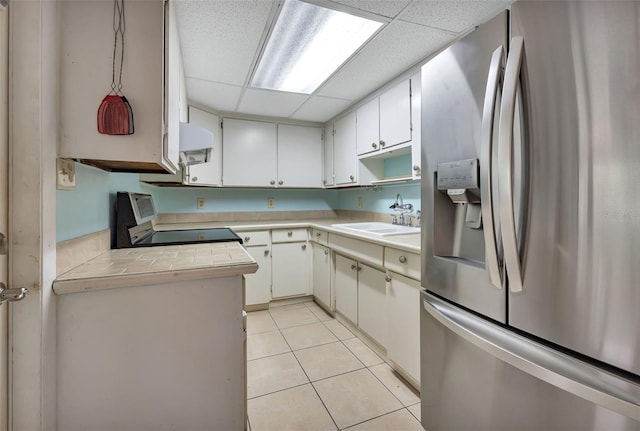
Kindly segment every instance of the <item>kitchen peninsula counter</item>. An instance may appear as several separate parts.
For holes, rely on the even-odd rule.
[[[117,249],[109,250],[57,277],[53,284],[53,289],[56,294],[63,294],[95,290],[151,285],[162,283],[226,277],[257,272],[258,265],[238,242],[222,242],[197,244]]]

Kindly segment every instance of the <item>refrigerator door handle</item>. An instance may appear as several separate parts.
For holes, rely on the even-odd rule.
[[[423,307],[431,316],[452,332],[499,359],[521,370],[550,384],[582,398],[637,420],[640,420],[640,385],[631,381],[603,370],[519,335],[509,330],[473,315],[449,304],[428,293],[423,293]]]
[[[504,256],[509,282],[510,290],[515,293],[523,290],[523,280],[516,233],[513,188],[513,135],[516,99],[523,53],[523,37],[514,37],[511,41],[511,45],[505,71],[504,86],[501,102],[498,150],[499,188],[499,210],[501,225]]]
[[[482,120],[480,167],[481,193],[483,228],[485,247],[485,253],[486,267],[492,284],[500,290],[502,286],[499,268],[496,236],[494,226],[493,195],[492,173],[493,167],[491,162],[492,158],[494,126],[494,114],[497,100],[504,54],[502,45],[493,52],[487,81]]]

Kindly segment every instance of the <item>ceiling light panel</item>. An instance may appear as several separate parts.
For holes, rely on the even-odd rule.
[[[383,23],[295,0],[286,0],[255,71],[251,84],[253,87],[274,90],[310,94],[332,74],[381,27]]]

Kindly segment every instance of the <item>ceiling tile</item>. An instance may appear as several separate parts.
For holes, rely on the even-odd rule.
[[[308,99],[308,95],[281,92],[252,89],[247,89],[239,105],[238,111],[246,114],[287,118],[294,112]]]
[[[392,18],[396,16],[411,0],[330,0],[329,3],[335,3],[352,7],[361,10],[374,13],[385,17]]]
[[[242,91],[242,87],[223,84],[200,80],[201,79],[186,78],[188,100],[210,108],[214,110],[223,111],[234,111]]]
[[[399,19],[410,22],[429,26],[455,32],[460,32],[472,26],[478,25],[493,17],[513,3],[513,1],[505,0],[460,0],[452,1],[416,0],[402,12]]]
[[[176,5],[176,14],[180,35],[184,66],[186,76],[237,85],[243,85],[260,42],[272,5],[271,0],[218,0],[212,1],[190,0],[177,0]]]
[[[390,24],[351,61],[333,77],[327,83],[317,94],[324,96],[346,99],[359,100],[379,88],[435,51],[453,40],[454,36],[450,34],[418,25],[399,21]]]
[[[352,100],[348,100],[316,96],[312,96],[305,104],[293,114],[290,118],[298,120],[312,121],[324,123],[344,110],[354,102]]]

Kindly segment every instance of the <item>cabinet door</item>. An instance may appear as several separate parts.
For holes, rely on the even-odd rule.
[[[379,109],[379,102],[377,97],[366,104],[357,109],[356,113],[357,121],[357,154],[359,155],[379,150],[379,138],[380,140],[379,121],[380,116]]]
[[[388,313],[389,330],[386,348],[390,359],[419,384],[420,378],[420,283],[415,280],[390,272],[390,281],[388,285],[387,307]]]
[[[386,308],[386,284],[384,272],[360,263],[358,273],[358,327],[381,345],[386,347],[387,339],[387,329],[388,331]]]
[[[217,186],[221,184],[222,166],[222,151],[220,127],[220,118],[213,114],[190,106],[188,110],[189,114],[188,122],[211,131],[214,135],[213,144],[210,155],[210,160],[206,163],[188,166],[186,170],[185,183],[192,185],[202,185]]]
[[[387,91],[379,97],[380,107],[380,145],[385,148],[407,142],[411,141],[412,136],[411,123],[411,93],[410,80],[407,80]]]
[[[330,273],[331,275],[331,258],[330,249],[321,245],[313,243],[312,245],[313,255],[313,262],[312,266],[313,276],[313,293],[316,300],[324,305],[327,309],[332,310]]]
[[[355,111],[351,113],[335,122],[334,125],[334,159],[335,181],[335,185],[348,184],[355,184],[357,180],[357,163],[356,140],[356,122]]]
[[[277,154],[278,158],[278,185],[285,187],[307,187],[320,188],[322,176],[322,128],[314,127],[278,124],[277,128],[278,136]]]
[[[228,186],[253,186],[262,187],[275,186],[277,179],[277,137],[276,124],[265,122],[224,118],[223,123],[223,143],[224,147],[223,166],[223,185]]]
[[[332,186],[335,184],[334,163],[334,145],[333,126],[333,122],[329,125],[325,126],[324,133],[324,143],[323,150],[324,148],[323,167],[324,171],[323,180],[323,186]]]
[[[335,257],[335,309],[355,324],[358,324],[358,290],[357,267],[357,262],[353,260],[337,254]]]
[[[245,305],[252,305],[269,303],[271,299],[271,261],[269,245],[248,247],[246,249],[259,266],[258,271],[252,274],[245,274]]]
[[[309,274],[308,270],[307,243],[295,242],[293,243],[284,243],[272,244],[272,295],[273,299],[308,294]]]
[[[168,39],[170,29],[165,27],[169,19],[167,1],[155,1],[128,2],[126,9],[126,25],[125,62],[122,74],[122,91],[131,105],[134,117],[134,134],[115,136],[100,134],[97,129],[96,115],[100,102],[107,94],[112,77],[112,52],[114,44],[114,36],[110,18],[113,14],[113,4],[105,1],[63,1],[58,4],[59,54],[59,137],[58,157],[92,160],[101,167],[118,171],[173,173],[178,162],[175,135],[171,142],[162,131],[168,120],[164,107],[172,111],[178,108],[177,104],[169,104],[169,94],[175,103],[175,87],[165,88],[176,83],[175,67],[168,67],[169,76],[163,82],[163,63],[172,55],[169,49],[177,47],[175,38]],[[166,52],[163,51],[163,33],[167,35]]]

